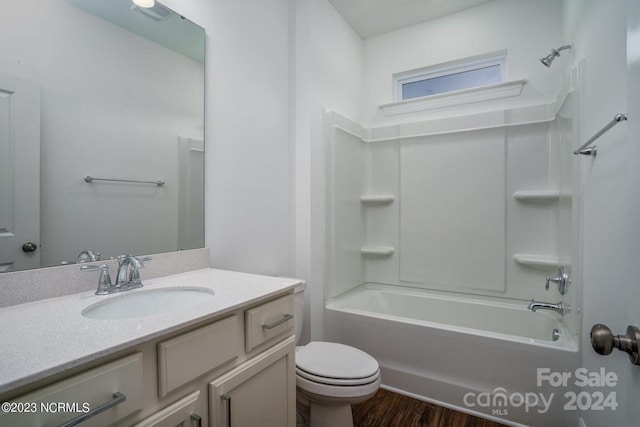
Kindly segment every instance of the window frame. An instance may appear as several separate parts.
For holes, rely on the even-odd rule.
[[[403,85],[416,82],[480,69],[498,65],[500,70],[500,83],[507,82],[507,56],[506,51],[483,56],[467,58],[460,60],[393,74],[393,97],[395,102],[423,98],[423,97],[403,98]],[[424,97],[441,95],[458,91],[454,90],[431,95],[427,95]],[[457,90],[473,89],[483,86],[475,86],[470,88],[462,88]]]

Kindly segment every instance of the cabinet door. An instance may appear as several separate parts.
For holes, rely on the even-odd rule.
[[[257,356],[209,384],[209,396],[210,426],[215,427],[243,427],[250,426],[273,427],[295,427],[295,344],[294,337],[291,337]]]
[[[133,427],[202,427],[202,422],[201,417],[197,414],[200,391],[196,391],[183,398],[142,421]]]

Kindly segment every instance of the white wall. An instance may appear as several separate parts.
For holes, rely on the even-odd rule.
[[[640,370],[628,362],[626,354],[617,351],[606,357],[596,354],[589,346],[589,331],[594,324],[602,323],[610,327],[614,334],[624,334],[628,324],[640,326],[640,317],[638,313],[640,265],[637,258],[640,251],[640,230],[638,226],[640,167],[640,146],[638,142],[638,118],[640,114],[640,72],[638,66],[638,54],[640,43],[637,36],[640,19],[637,0],[586,1],[582,0],[565,0],[565,19],[568,36],[574,44],[576,61],[584,57],[586,64],[586,94],[583,106],[583,139],[591,136],[618,113],[629,112],[629,121],[618,125],[597,141],[599,151],[596,159],[582,158],[584,195],[583,252],[583,342],[582,365],[591,371],[597,371],[602,367],[617,374],[619,381],[616,387],[603,389],[585,388],[587,392],[602,391],[606,395],[612,391],[616,393],[619,406],[615,411],[583,411],[582,417],[586,426],[627,425],[640,416],[637,398],[640,387]],[[630,61],[627,69],[627,54]]]
[[[364,42],[364,85],[362,109],[363,126],[367,127],[477,112],[506,108],[512,108],[535,103],[545,103],[555,99],[562,81],[562,67],[557,66],[564,58],[556,60],[555,67],[548,69],[540,64],[539,59],[564,43],[561,32],[561,2],[554,0],[497,0],[461,12],[368,39]],[[521,96],[502,100],[477,103],[465,108],[435,110],[387,118],[377,107],[381,104],[393,102],[392,74],[502,50],[508,51],[507,80],[528,79]]]
[[[310,324],[317,328],[313,334],[319,340],[322,336],[322,306],[324,219],[324,178],[323,143],[321,133],[323,107],[332,108],[354,116],[358,116],[362,69],[362,41],[326,0],[246,0],[235,2],[220,0],[165,0],[165,4],[201,25],[207,31],[205,183],[206,245],[210,248],[212,265],[216,267],[275,275],[294,275],[308,281],[306,324],[305,335],[308,339]],[[314,318],[308,318],[312,309]]]
[[[304,341],[310,336],[314,339],[323,339],[324,286],[325,194],[325,162],[323,120],[323,109],[335,110],[354,119],[360,119],[360,99],[362,88],[362,41],[327,0],[298,0],[293,2],[295,6],[295,96],[293,100],[295,109],[291,119],[294,126],[295,144],[295,208],[296,216],[295,259],[295,276],[307,279],[306,301],[308,309],[305,318]]]
[[[293,275],[292,258],[293,249],[292,172],[289,119],[290,110],[289,27],[289,0],[167,0],[162,2],[202,26],[207,31],[206,62],[205,213],[205,243],[210,249],[211,262],[214,267],[273,275]]]
[[[113,257],[123,252],[148,253],[177,250],[177,136],[202,138],[202,65],[185,57],[58,0],[24,0],[4,3],[0,24],[0,71],[36,82],[41,88],[41,260],[44,265],[53,265],[65,261],[74,261],[81,250],[89,249]],[[165,187],[98,184],[87,184],[82,179],[87,175],[111,178],[164,179]],[[142,76],[140,71],[150,69],[154,71]]]

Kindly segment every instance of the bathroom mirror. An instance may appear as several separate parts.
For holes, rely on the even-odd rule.
[[[0,272],[77,262],[81,251],[100,253],[103,260],[126,253],[143,254],[204,247],[204,30],[185,18],[158,3],[151,9],[141,9],[128,0],[5,0],[0,7],[0,104]]]

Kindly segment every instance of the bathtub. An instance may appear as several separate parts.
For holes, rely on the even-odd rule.
[[[577,336],[569,331],[558,313],[539,310],[534,313],[527,309],[527,302],[375,284],[364,284],[327,303],[325,313],[325,339],[355,346],[367,352],[377,359],[381,367],[383,387],[424,400],[515,426],[574,426],[576,413],[566,410],[567,396],[576,390],[570,381],[565,385],[552,387],[549,381],[539,380],[544,373],[573,373],[579,364]]]

